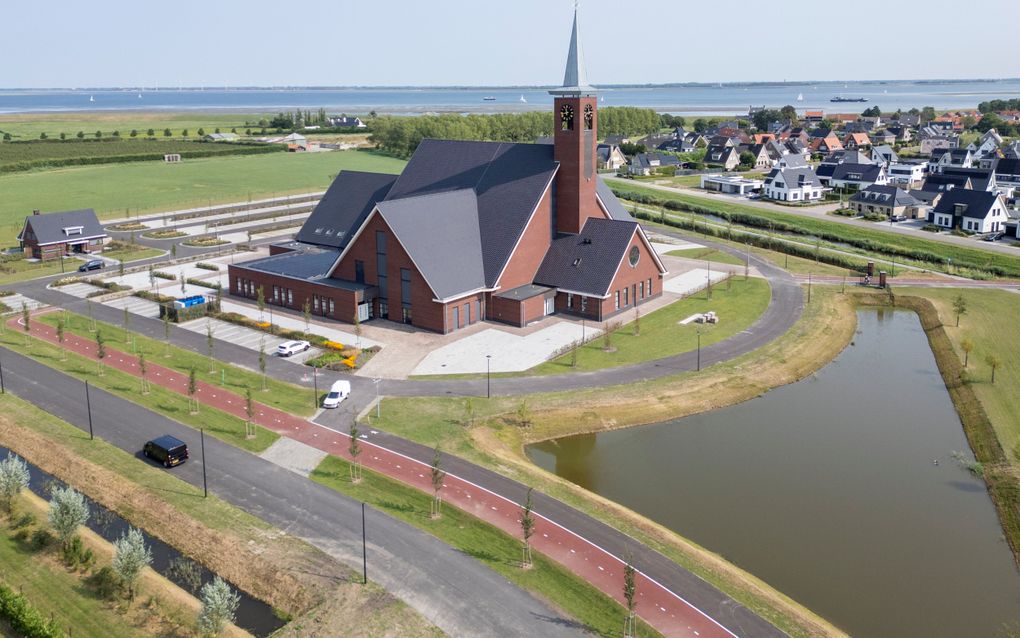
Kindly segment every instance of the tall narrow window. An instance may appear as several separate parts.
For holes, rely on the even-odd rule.
[[[355,281],[358,283],[364,283],[365,279],[364,262],[360,260],[355,260]]]
[[[384,299],[388,299],[388,286],[386,246],[386,237],[385,233],[381,231],[376,231],[376,238],[377,282],[379,290],[379,296]]]
[[[405,305],[411,305],[411,271],[408,269],[400,268],[401,284],[401,302]]]
[[[560,113],[561,125],[561,129],[565,131],[570,131],[574,130],[574,119],[575,117],[573,108],[568,105],[564,105],[561,109]]]
[[[584,129],[588,131],[593,130],[594,126],[594,109],[590,104],[585,106],[584,111]]]

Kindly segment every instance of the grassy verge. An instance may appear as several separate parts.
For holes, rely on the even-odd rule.
[[[710,248],[692,248],[675,250],[665,253],[670,256],[702,261],[709,261],[715,263],[738,265],[743,265],[744,261],[730,254]]]
[[[327,457],[312,473],[313,480],[362,501],[435,536],[456,549],[473,557],[517,585],[548,601],[585,625],[594,633],[601,636],[616,636],[623,625],[625,614],[624,608],[604,594],[556,563],[535,552],[533,569],[520,569],[521,542],[498,529],[448,504],[444,505],[442,517],[435,519],[430,518],[431,496],[369,470],[363,470],[363,480],[357,484],[350,482],[349,463],[336,457]],[[638,636],[656,636],[661,635],[641,622]]]
[[[106,251],[101,256],[120,261],[125,263],[135,261],[157,257],[165,254],[165,251],[152,248],[144,248],[140,247],[134,249]]]
[[[325,635],[343,629],[346,636],[437,636],[439,632],[407,607],[372,583],[366,587],[357,583],[349,569],[306,543],[284,533],[212,495],[203,499],[198,489],[99,439],[91,441],[80,430],[9,394],[0,395],[0,443],[46,471],[66,481],[136,525],[166,541],[256,597],[297,618],[284,628],[285,636]],[[301,628],[314,627],[321,618],[329,621],[328,629],[319,634],[300,633]],[[360,626],[375,627],[375,633],[361,633]],[[166,525],[167,511],[172,512],[174,525]],[[351,621],[371,615],[371,622]]]
[[[1004,276],[1020,276],[1020,257],[985,251],[979,248],[964,247],[912,236],[893,233],[866,227],[857,227],[830,221],[784,213],[737,203],[721,202],[711,199],[683,193],[674,193],[632,185],[613,184],[625,199],[665,202],[680,209],[719,215],[738,223],[764,229],[786,230],[827,241],[847,244],[862,255],[869,252],[906,259],[919,260],[934,268],[943,268],[951,260],[952,267],[972,269]]]
[[[257,453],[266,449],[279,438],[278,434],[259,426],[254,426],[255,436],[249,440],[245,435],[245,425],[243,420],[205,405],[201,406],[199,413],[193,414],[189,411],[188,397],[165,389],[152,381],[150,394],[141,394],[139,379],[133,375],[105,366],[103,376],[98,376],[98,366],[95,361],[73,353],[66,353],[66,360],[61,360],[61,349],[34,337],[29,338],[30,346],[26,346],[24,334],[19,334],[7,328],[0,337],[0,345],[29,356],[43,364],[69,374],[81,380],[175,420],[195,428],[204,428],[207,433],[238,447]]]
[[[742,276],[733,276],[725,282],[714,285],[711,294],[705,291],[681,300],[641,317],[637,324],[633,321],[611,334],[610,342],[613,350],[607,353],[603,336],[577,349],[575,366],[571,366],[573,355],[567,354],[529,370],[527,374],[558,374],[574,371],[589,371],[631,364],[665,357],[697,349],[699,331],[701,345],[706,346],[724,340],[745,329],[756,321],[768,306],[770,297],[769,285],[765,280],[754,278],[744,280]],[[720,323],[679,325],[680,321],[694,314],[715,311],[720,318]]]
[[[76,272],[78,267],[82,262],[76,259],[65,259],[62,266],[59,260],[44,262],[32,262],[22,259],[20,260],[5,261],[0,268],[0,285],[13,283],[31,279],[59,274],[63,272]]]
[[[261,391],[262,379],[261,374],[215,360],[211,369],[209,357],[171,344],[169,349],[170,357],[165,356],[168,350],[166,343],[129,331],[125,340],[125,328],[97,321],[97,330],[101,332],[108,348],[127,353],[145,353],[150,363],[170,368],[186,374],[195,368],[198,379],[218,386],[242,396],[250,387],[255,401],[300,416],[309,416],[314,413],[311,390],[267,377],[266,382],[267,391]],[[89,331],[89,318],[80,315],[60,312],[38,315],[34,320],[55,327],[62,316],[65,321],[65,331],[91,342],[95,341],[96,333]],[[257,364],[257,353],[253,353],[252,365]],[[266,358],[273,354],[266,352]]]
[[[626,386],[492,399],[418,398],[385,398],[379,420],[372,418],[372,426],[432,446],[441,441],[444,449],[550,494],[600,520],[612,521],[613,525],[700,576],[792,636],[818,636],[841,635],[840,631],[766,584],[670,530],[619,505],[584,490],[533,465],[524,454],[524,445],[556,437],[663,421],[723,407],[759,396],[770,389],[804,378],[828,363],[849,343],[857,323],[851,298],[831,288],[818,288],[800,320],[786,335],[754,352],[698,372],[686,373]],[[530,427],[520,428],[518,411],[523,403],[529,415]]]
[[[11,243],[20,229],[26,211],[37,209],[48,211],[72,210],[88,205],[103,219],[189,208],[321,190],[325,190],[334,176],[342,170],[359,170],[399,174],[406,162],[368,151],[344,151],[300,154],[288,153],[189,160],[172,166],[159,161],[119,165],[104,165],[6,175],[0,178],[0,192],[4,192],[4,206],[0,212],[0,242]]]

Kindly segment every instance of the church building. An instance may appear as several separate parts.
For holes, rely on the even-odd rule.
[[[602,322],[660,295],[666,271],[644,233],[597,174],[598,99],[596,90],[587,81],[575,12],[563,86],[551,91],[554,101],[555,134],[553,144],[423,140],[400,176],[350,171],[340,172],[291,244],[274,246],[269,257],[229,266],[230,294],[255,299],[261,287],[267,303],[300,310],[307,304],[313,315],[347,322],[386,319],[446,334],[486,319],[521,327],[558,312]]]

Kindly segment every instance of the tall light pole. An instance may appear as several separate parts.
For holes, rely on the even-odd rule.
[[[363,584],[367,585],[367,536],[365,518],[365,503],[362,501],[362,516],[363,538]]]
[[[88,381],[85,381],[85,391],[87,408],[88,422],[90,436],[90,440],[94,440],[93,424],[92,420],[90,399],[89,386]]]
[[[203,484],[204,498],[208,497],[207,479],[205,450],[204,441],[204,428],[200,429],[201,444],[202,464],[203,480]]]
[[[5,392],[5,387],[4,385],[3,376],[2,361],[0,361],[0,394],[4,394]]]
[[[318,408],[318,401],[317,378],[317,367],[312,365],[313,371],[313,408]]]
[[[379,419],[380,417],[380,412],[381,404],[379,396],[379,384],[381,380],[380,378],[374,378],[373,381],[375,386],[376,396],[376,418]]]
[[[487,386],[487,398],[491,398],[491,371],[490,367],[491,355],[486,354],[486,364]]]

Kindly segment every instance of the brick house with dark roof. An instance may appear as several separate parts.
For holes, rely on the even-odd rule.
[[[347,321],[385,318],[445,334],[486,319],[522,326],[558,311],[601,321],[661,295],[665,269],[642,230],[597,175],[597,91],[587,83],[575,16],[563,86],[553,90],[556,127],[552,144],[423,140],[400,176],[342,171],[297,235],[298,242],[311,247],[229,267],[229,293],[255,299],[261,287],[268,303],[301,310],[307,302],[312,314]]]
[[[44,260],[57,259],[63,256],[75,254],[89,254],[101,252],[108,236],[92,208],[72,211],[42,214],[37,210],[30,216],[26,217],[23,227],[17,238],[27,257]]]

